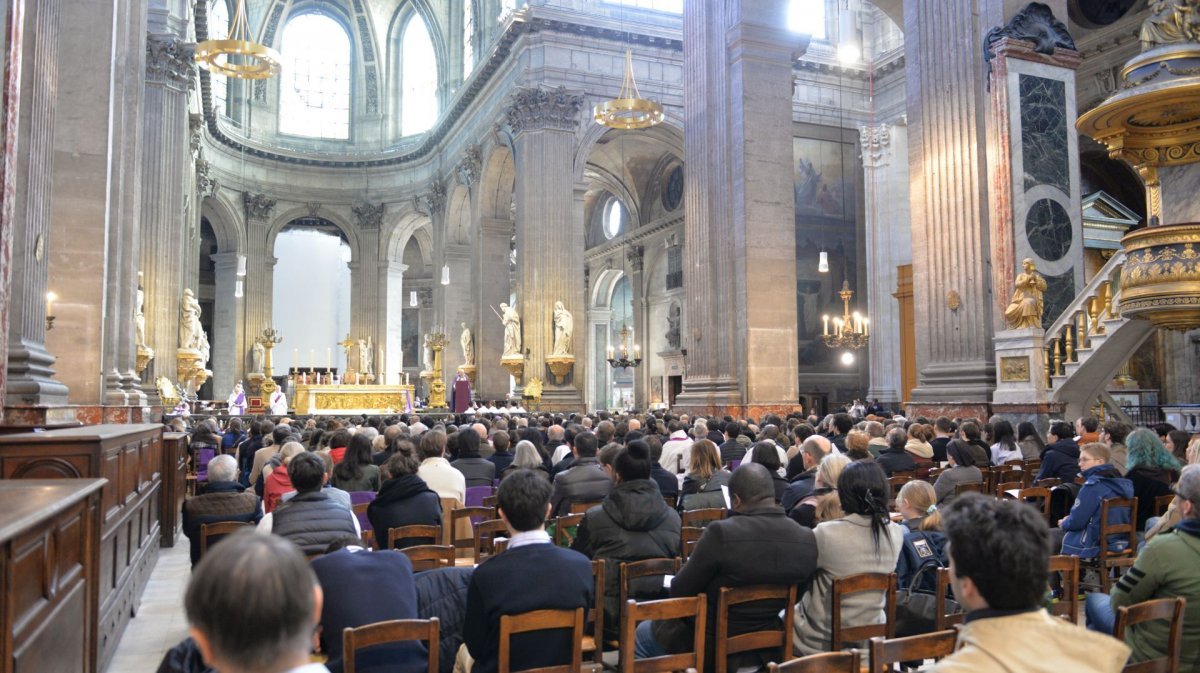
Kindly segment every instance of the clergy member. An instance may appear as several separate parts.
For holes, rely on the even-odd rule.
[[[280,416],[287,415],[288,407],[286,397],[281,388],[276,388],[269,398],[269,405],[271,410],[271,414]]]
[[[235,385],[233,390],[227,400],[229,415],[241,415],[245,413],[246,407],[246,396],[242,385],[240,382]]]

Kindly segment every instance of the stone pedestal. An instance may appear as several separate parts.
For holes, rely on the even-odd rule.
[[[1032,422],[1041,430],[1047,429],[1052,415],[1061,413],[1062,405],[1053,402],[1051,392],[1048,387],[1044,331],[1040,329],[1017,329],[998,332],[995,336],[997,387],[993,395],[993,414],[1016,424],[1026,421]]]

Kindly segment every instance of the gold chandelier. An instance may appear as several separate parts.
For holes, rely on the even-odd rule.
[[[842,288],[839,294],[844,304],[844,316],[832,318],[833,330],[830,330],[830,316],[823,315],[823,332],[822,339],[827,347],[834,349],[859,350],[866,347],[869,341],[869,319],[856,312],[851,315],[849,303],[854,293],[849,287],[848,281],[844,280]]]
[[[281,56],[276,50],[251,40],[249,28],[243,0],[238,1],[227,39],[203,41],[196,46],[195,58],[198,64],[211,72],[229,77],[244,79],[266,79],[277,75],[281,69]]]
[[[594,117],[597,123],[612,128],[627,130],[637,130],[649,128],[662,122],[664,118],[663,107],[657,102],[642,98],[633,74],[631,50],[627,49],[624,78],[617,98],[609,100],[594,106]]]

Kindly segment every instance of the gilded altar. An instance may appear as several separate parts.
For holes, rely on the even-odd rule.
[[[381,385],[298,385],[295,389],[293,402],[297,415],[334,415],[399,413],[409,407],[415,398],[415,387],[410,385],[385,386]]]

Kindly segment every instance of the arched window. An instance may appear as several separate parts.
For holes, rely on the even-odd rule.
[[[788,26],[790,30],[797,32],[811,35],[812,39],[819,40],[827,39],[826,24],[826,0],[790,0],[788,15]]]
[[[401,55],[401,79],[402,85],[401,112],[401,134],[405,136],[421,133],[433,127],[438,115],[437,87],[438,77],[437,61],[432,40],[424,19],[414,12],[402,34]]]
[[[613,197],[606,205],[603,214],[603,229],[605,237],[610,240],[620,234],[622,230],[624,222],[624,212],[620,201]]]
[[[474,0],[464,0],[463,5],[464,9],[463,20],[463,79],[468,78],[473,70],[475,63],[475,54],[474,45],[476,26]]]
[[[211,0],[208,9],[208,40],[222,40],[228,38],[230,19],[229,7],[227,0]],[[226,76],[210,71],[210,81],[214,112],[228,116],[227,101],[228,80]]]
[[[351,87],[351,41],[346,29],[331,17],[320,13],[306,13],[289,20],[282,35],[281,46],[283,69],[280,86],[279,129],[281,133],[318,138],[349,139]]]

